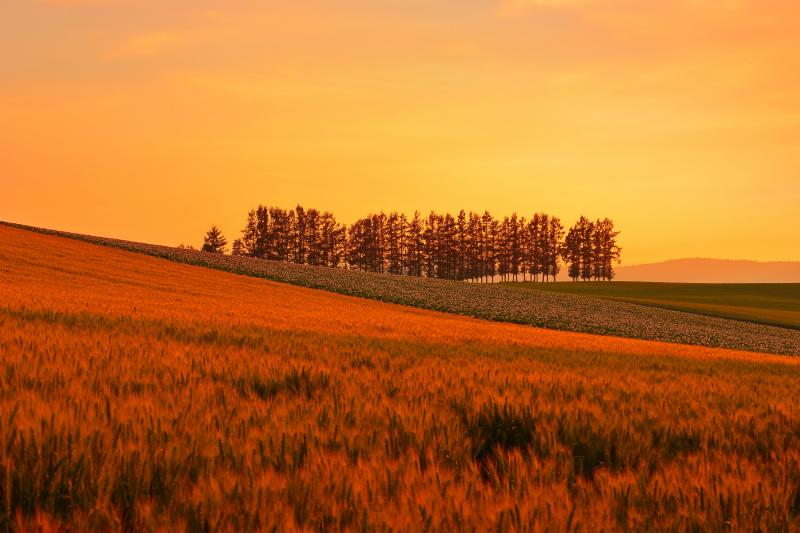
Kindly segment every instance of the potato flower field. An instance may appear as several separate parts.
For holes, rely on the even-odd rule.
[[[91,243],[0,225],[0,529],[4,531],[276,531],[293,530],[434,531],[532,530],[557,531],[796,531],[800,525],[800,358],[757,352],[798,353],[796,332],[763,326],[713,327],[726,321],[684,325],[689,333],[669,333],[681,313],[652,309],[664,321],[638,337],[747,348],[751,351],[596,335],[476,319],[464,314],[550,326],[563,319],[566,329],[580,329],[579,313],[534,315],[535,307],[502,309],[502,287],[487,296],[493,316],[467,312],[479,306],[433,280],[417,291],[392,278],[313,269],[314,284],[333,284],[359,297],[383,280],[399,294],[386,300],[441,298],[435,311],[312,289],[233,273],[190,265]],[[603,322],[599,306],[589,329],[609,335],[642,326],[623,310]],[[225,269],[257,268],[243,262]],[[203,254],[188,262],[213,261]]]

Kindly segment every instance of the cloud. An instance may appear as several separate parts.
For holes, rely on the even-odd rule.
[[[592,0],[505,0],[504,3],[519,7],[554,7],[580,5],[590,3]]]
[[[597,2],[597,0],[500,0],[500,4],[499,8],[501,12],[516,12],[538,8],[559,8],[574,7],[592,4]]]
[[[141,34],[132,36],[121,42],[108,53],[109,57],[141,56],[150,55],[154,55],[175,47],[186,41],[186,36],[185,32],[177,31],[162,31]]]
[[[525,14],[537,10],[572,9],[584,7],[596,4],[602,0],[497,0],[496,8],[496,15],[503,17],[513,17]]]
[[[54,6],[82,6],[101,5],[105,5],[117,3],[120,3],[119,0],[40,0],[40,3],[46,4]]]

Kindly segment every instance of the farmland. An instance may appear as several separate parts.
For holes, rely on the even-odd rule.
[[[62,236],[168,259],[177,262],[205,267],[353,296],[485,319],[563,330],[606,335],[792,355],[800,354],[800,331],[699,315],[597,298],[489,284],[466,283],[447,280],[390,275],[229,256],[184,249],[33,228],[38,232]]]
[[[565,282],[544,284],[523,283],[507,284],[510,289],[543,291],[596,297],[637,304],[747,321],[776,326],[800,329],[800,284],[720,284],[621,282],[598,282],[580,283]]]
[[[22,530],[296,530],[309,529],[482,530],[486,529],[615,530],[797,530],[800,517],[800,360],[792,357],[550,330],[487,321],[362,299],[187,265],[83,242],[0,226],[0,526]]]

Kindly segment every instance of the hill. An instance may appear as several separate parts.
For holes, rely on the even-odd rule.
[[[763,262],[743,260],[730,260],[699,258],[680,259],[648,264],[626,266],[622,265],[617,268],[616,280],[622,281],[664,282],[679,283],[800,283],[800,262]]]
[[[617,281],[577,283],[567,282],[542,284],[528,283],[508,283],[507,287],[523,290],[548,291],[603,298],[643,305],[765,324],[796,329],[800,329],[800,284],[721,284],[624,282]]]
[[[486,321],[357,298],[187,265],[94,244],[0,226],[0,523],[12,530],[130,531],[397,530],[642,530],[792,530],[800,525],[800,358],[554,331]]]
[[[175,261],[365,298],[486,319],[562,330],[681,343],[793,355],[800,353],[800,331],[734,321],[615,301],[547,291],[523,291],[497,284],[475,284],[428,278],[379,274],[352,270],[335,269],[241,257],[234,257],[177,248],[32,228],[26,228],[47,234],[62,236],[165,258]]]

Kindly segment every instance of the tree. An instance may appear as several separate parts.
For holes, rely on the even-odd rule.
[[[563,237],[564,237],[563,225],[561,223],[559,218],[552,216],[550,220],[548,231],[548,239],[549,243],[548,247],[547,268],[546,273],[553,278],[554,283],[560,270],[559,259],[561,254]]]
[[[576,222],[569,230],[565,239],[564,246],[562,247],[561,256],[563,260],[567,265],[568,276],[574,281],[578,280],[581,274],[581,260],[580,237],[580,228]]]
[[[252,255],[259,258],[265,258],[270,256],[272,246],[272,242],[270,232],[270,221],[269,212],[266,207],[259,205],[255,214],[256,221],[255,244]]]
[[[405,260],[407,267],[407,274],[418,277],[422,276],[425,260],[423,233],[424,223],[418,211],[415,211],[414,216],[408,224],[406,228],[406,256]]]
[[[495,244],[498,231],[498,223],[493,217],[489,211],[484,211],[481,220],[482,239],[483,243],[482,250],[482,258],[481,275],[485,278],[487,282],[494,282],[494,277],[496,273],[496,265]]]
[[[367,270],[366,251],[366,222],[363,218],[350,225],[347,231],[347,238],[348,246],[346,260],[349,267],[361,270]]]
[[[445,279],[456,279],[457,275],[459,256],[458,246],[457,225],[456,220],[451,213],[447,213],[441,217],[441,222],[439,228],[440,247],[439,248],[441,253],[440,257],[441,263],[440,267],[441,277]]]
[[[272,246],[269,251],[267,258],[279,261],[288,261],[292,258],[293,244],[294,222],[295,218],[292,210],[287,211],[279,208],[269,208],[269,217],[272,222],[269,229],[269,240]]]
[[[297,205],[295,211],[294,224],[292,228],[292,232],[294,239],[294,245],[292,249],[292,256],[295,263],[305,263],[306,259],[306,247],[307,243],[306,226],[307,222],[305,210],[302,206]]]
[[[259,231],[256,210],[249,210],[246,225],[242,232],[242,238],[240,239],[242,256],[243,255],[254,257],[258,257],[257,253],[257,249],[259,237]]]
[[[342,242],[346,236],[346,232],[337,222],[333,214],[329,212],[324,212],[320,218],[320,242],[321,264],[331,267],[335,267],[339,266],[341,260],[344,255]]]
[[[482,238],[481,217],[477,213],[469,212],[466,233],[466,267],[465,278],[471,280],[477,280],[481,281],[482,276],[481,271],[481,260]]]
[[[243,244],[241,239],[235,239],[232,244],[231,255],[236,256],[243,256],[247,254],[245,254]]]
[[[497,220],[487,210],[482,214],[460,210],[457,215],[432,212],[424,219],[417,211],[411,219],[399,212],[371,214],[347,226],[339,225],[332,213],[299,207],[287,210],[260,205],[249,213],[242,237],[233,242],[232,254],[322,266],[351,268],[375,272],[493,283],[499,273],[501,281],[524,281],[555,280],[564,262],[572,280],[614,279],[614,265],[619,263],[621,251],[615,240],[619,233],[609,218],[592,221],[582,216],[564,237],[564,229],[559,218],[543,213],[534,213],[530,220],[516,214]],[[215,233],[203,250],[225,250],[225,240],[215,226]]]
[[[582,281],[587,281],[591,279],[594,253],[593,244],[594,223],[590,221],[585,217],[581,216],[577,224],[578,228],[580,257],[580,272]]]
[[[438,228],[439,218],[435,212],[431,211],[427,218],[423,232],[424,253],[425,261],[425,268],[426,276],[431,277],[438,277],[437,268],[439,262],[438,239]]]
[[[224,253],[227,245],[227,241],[219,228],[215,225],[213,225],[210,230],[206,233],[201,251],[215,253]]]
[[[455,279],[463,281],[466,277],[467,245],[467,217],[465,212],[462,208],[459,213],[456,220],[455,233],[454,251],[456,255],[454,259],[455,261]]]
[[[615,241],[620,232],[614,230],[614,223],[610,218],[595,221],[595,228],[597,248],[598,278],[610,281],[615,277],[614,264],[620,263],[621,250]]]
[[[385,233],[386,256],[388,263],[388,272],[397,275],[404,273],[405,242],[406,224],[407,224],[406,217],[396,212],[391,212],[386,220]]]
[[[542,263],[541,256],[542,249],[541,234],[541,214],[535,213],[528,224],[527,228],[528,252],[528,268],[533,280],[538,282],[540,273],[542,272],[541,267]]]
[[[305,263],[318,266],[322,264],[322,258],[323,252],[321,239],[320,214],[318,210],[311,208],[306,211],[306,223],[305,227],[306,233],[306,258]]]
[[[543,281],[548,281],[549,273],[549,259],[552,255],[551,244],[551,240],[549,234],[550,219],[549,215],[542,212],[539,216],[539,229],[537,237],[537,255],[538,271],[542,276]]]

